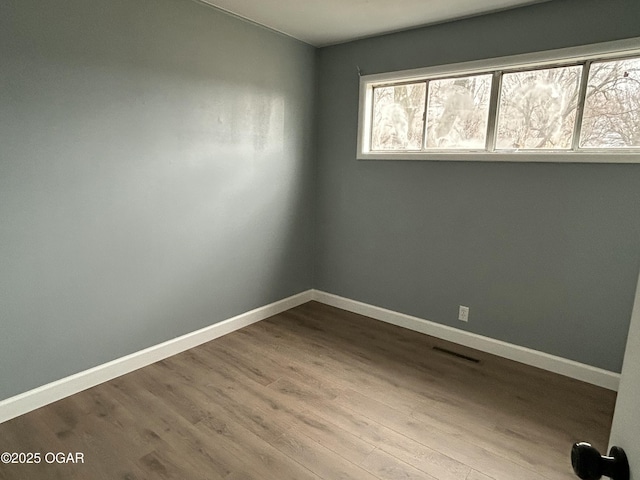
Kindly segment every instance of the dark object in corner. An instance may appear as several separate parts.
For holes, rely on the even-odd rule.
[[[615,480],[629,480],[630,476],[628,460],[623,449],[615,446],[612,447],[608,456],[602,456],[597,449],[590,444],[585,442],[574,443],[571,453],[571,461],[574,471],[578,477],[584,480],[599,480],[603,475]]]

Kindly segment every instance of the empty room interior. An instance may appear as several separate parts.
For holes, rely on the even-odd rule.
[[[588,442],[604,456],[614,443],[628,452],[632,480],[640,475],[638,392],[640,304],[637,288],[640,265],[640,4],[637,0],[342,1],[114,0],[0,1],[0,480],[33,479],[324,479],[553,480],[578,478],[570,455],[575,442]]]

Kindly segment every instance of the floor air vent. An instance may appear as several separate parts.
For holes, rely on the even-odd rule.
[[[474,363],[480,363],[480,360],[466,355],[449,350],[441,347],[435,346],[432,349],[438,352],[471,362]]]

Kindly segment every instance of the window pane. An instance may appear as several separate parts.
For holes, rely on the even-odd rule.
[[[374,88],[373,97],[372,150],[420,150],[423,142],[423,122],[426,88],[426,83],[422,83],[396,86]]]
[[[580,140],[580,147],[612,148],[629,147],[640,147],[640,58],[593,63],[590,68]]]
[[[582,70],[582,66],[572,66],[503,74],[499,104],[496,149],[566,149],[571,148],[576,114],[579,84]]]
[[[445,148],[484,149],[486,140],[492,74],[486,74],[477,76],[429,81],[427,120],[427,148]]]

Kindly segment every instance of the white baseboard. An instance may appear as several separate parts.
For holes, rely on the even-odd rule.
[[[4,400],[0,402],[0,423],[6,421],[115,378],[187,350],[312,300],[422,333],[573,378],[616,391],[619,384],[620,374],[608,371],[516,345],[511,344],[379,307],[316,290],[308,290],[301,293],[228,319],[196,331],[56,381]]]
[[[11,419],[97,385],[197,346],[312,300],[312,289],[239,315],[204,328],[87,370],[53,382],[4,400],[0,402],[0,423]]]
[[[312,294],[313,300],[348,311],[359,314],[435,337],[482,351],[589,383],[615,391],[618,389],[620,374],[591,366],[524,347],[497,340],[430,321],[367,304],[313,289]]]

